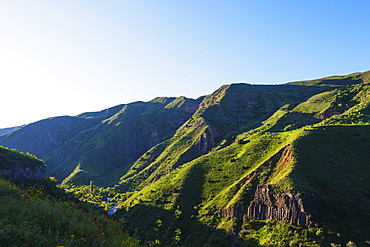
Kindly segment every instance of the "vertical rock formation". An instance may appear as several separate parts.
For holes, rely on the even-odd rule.
[[[317,212],[317,206],[316,201],[317,195],[313,193],[304,193],[300,194],[295,192],[290,191],[283,193],[274,191],[269,185],[259,185],[256,190],[252,204],[248,207],[247,214],[250,219],[261,220],[265,220],[269,219],[279,221],[306,228],[310,227],[310,219],[311,215],[315,215]]]
[[[211,151],[216,145],[218,140],[217,139],[221,136],[215,128],[213,128],[205,123],[204,124],[208,127],[204,130],[203,134],[200,135],[196,143],[195,144],[197,151],[197,155],[201,156]]]
[[[316,205],[317,194],[311,193],[299,193],[292,191],[279,192],[274,190],[270,185],[257,185],[253,200],[248,208],[245,202],[233,207],[221,210],[221,217],[232,217],[241,218],[245,215],[254,220],[265,220],[269,219],[286,223],[306,228],[310,227],[310,217],[317,213],[317,203]],[[250,174],[239,182],[240,186],[245,183],[251,183],[254,176],[264,170],[271,170],[269,176],[274,177],[276,172],[286,169],[294,160],[293,151],[291,146],[287,145],[265,162],[254,172]]]
[[[17,164],[19,165],[12,166],[12,167],[1,171],[6,178],[14,180],[20,180],[24,178],[33,178],[38,179],[47,177],[46,176],[46,166],[44,165],[27,166],[27,167],[21,164]]]

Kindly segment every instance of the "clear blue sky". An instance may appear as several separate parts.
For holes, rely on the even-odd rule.
[[[88,111],[97,111],[120,104],[142,100],[147,101],[158,96],[185,96],[194,98],[211,93],[223,84],[242,81],[258,84],[274,84],[370,70],[370,0],[283,1],[213,0],[134,0],[130,1],[58,0],[0,0],[0,47],[1,115],[0,128],[30,123],[48,117],[63,115],[73,115]]]

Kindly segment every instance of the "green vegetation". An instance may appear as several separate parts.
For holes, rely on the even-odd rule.
[[[244,84],[225,85],[210,95],[194,100],[183,97],[173,98],[156,98],[149,102],[138,102],[119,106],[97,113],[86,113],[69,120],[63,126],[76,125],[64,138],[57,130],[52,128],[45,136],[57,143],[51,150],[44,150],[46,163],[52,165],[49,174],[57,174],[63,179],[59,187],[85,206],[86,211],[109,210],[117,201],[118,209],[114,216],[123,221],[130,234],[148,246],[283,246],[361,246],[370,240],[368,228],[370,197],[369,169],[370,147],[370,72],[366,72],[274,86],[259,86]],[[295,200],[309,223],[304,228],[288,224],[288,219],[278,219],[273,214],[270,219],[249,218],[248,210],[256,201],[257,185],[268,185],[271,190],[268,195],[257,195],[263,202],[258,206],[268,208],[272,202],[272,193],[282,200],[275,207],[282,208]],[[18,157],[27,157],[34,162],[43,162],[34,157],[5,149],[12,154],[0,156],[8,167],[16,165]],[[0,138],[0,142],[15,143],[21,134],[27,139],[27,126]],[[94,222],[76,217],[87,226],[77,238],[88,240],[86,231],[95,233]],[[66,195],[62,201],[51,199],[42,203],[58,212],[59,203],[68,200]],[[314,204],[318,211],[309,211],[304,195],[315,195]],[[59,237],[65,246],[72,240],[68,236],[77,234],[62,230]],[[54,119],[42,123],[56,125]],[[58,195],[59,191],[50,191],[49,195]],[[80,244],[76,237],[72,245]],[[131,244],[135,241],[125,235]],[[58,215],[62,218],[68,215]]]
[[[231,126],[221,122],[228,119],[231,113],[235,114],[235,110],[229,107],[231,98],[226,94],[234,87],[225,87],[216,92],[223,95],[206,97],[204,107],[199,110],[190,121],[183,125],[171,140],[144,155],[136,162],[135,167],[149,167],[156,164],[155,169],[151,170],[146,177],[133,176],[136,185],[142,184],[135,191],[124,194],[120,207],[128,209],[127,218],[132,214],[138,214],[138,210],[142,205],[156,213],[160,207],[160,215],[169,215],[172,209],[180,206],[185,224],[178,223],[183,233],[191,235],[193,229],[202,229],[206,232],[211,232],[211,237],[196,236],[197,241],[216,246],[215,242],[219,242],[220,246],[231,241],[224,238],[231,232],[239,232],[239,237],[246,245],[265,246],[293,246],[298,245],[315,246],[344,244],[351,240],[363,241],[367,238],[366,223],[361,217],[369,218],[367,211],[368,198],[365,174],[369,174],[366,164],[368,157],[367,135],[363,134],[368,132],[368,86],[357,81],[346,86],[341,82],[335,83],[312,83],[313,86],[320,85],[321,89],[304,89],[314,94],[305,93],[302,101],[283,99],[284,91],[266,94],[258,94],[256,106],[259,112],[269,109],[269,105],[282,107],[258,125],[258,117],[263,118],[264,114],[259,114],[255,120],[228,135],[226,142],[222,140],[218,142],[221,146],[214,146],[213,150],[205,155],[198,155],[192,160],[172,169],[165,168],[168,160],[175,160],[182,156],[178,149],[165,150],[176,141],[180,148],[191,148],[190,142],[182,141],[182,133],[193,133],[199,129],[202,134],[201,125],[193,124],[201,119],[225,133]],[[252,199],[257,184],[270,184],[278,191],[288,191],[292,190],[319,193],[321,197],[319,214],[314,217],[317,226],[306,230],[278,222],[265,224],[255,229],[253,234],[246,234],[238,228],[238,218],[230,218],[229,223],[221,216],[219,211],[236,208],[247,208]],[[349,123],[355,129],[333,129],[326,125],[340,125]],[[346,163],[356,164],[352,170],[338,168]],[[358,196],[362,197],[363,202],[354,207],[349,204],[357,200]],[[237,102],[243,107],[249,99],[244,97]],[[242,85],[235,85],[235,89],[242,95]],[[355,215],[356,222],[351,225],[349,215]],[[331,161],[338,166],[336,170],[330,171]],[[349,178],[358,178],[359,183],[353,184]],[[224,109],[225,115],[218,114],[219,109]],[[214,227],[219,230],[213,232],[209,230]],[[342,179],[333,180],[333,176]],[[255,90],[250,86],[245,89]],[[246,127],[255,125],[254,129]],[[200,140],[198,136],[192,140]],[[340,152],[336,156],[332,152]],[[151,176],[156,179],[146,179]],[[230,126],[221,128],[217,126]],[[364,212],[359,214],[361,208]],[[321,209],[325,204],[325,210]]]
[[[288,246],[313,246],[317,247],[325,245],[330,246],[328,242],[322,240],[327,239],[335,239],[339,237],[336,234],[328,232],[321,228],[314,228],[304,229],[290,225],[279,222],[268,220],[264,221],[251,221],[243,222],[242,227],[241,235],[243,238],[243,243],[247,246],[279,246],[283,247]]]
[[[34,187],[30,187],[25,185],[21,187],[11,183],[3,178],[0,178],[0,210],[1,214],[0,221],[1,228],[0,233],[0,241],[3,246],[15,246],[19,247],[24,246],[138,246],[139,241],[129,236],[125,231],[118,219],[113,220],[106,217],[100,210],[94,209],[90,206],[85,209],[81,203],[77,204],[63,200],[58,196],[48,194],[40,184],[40,180],[35,182]],[[53,185],[49,183],[46,187],[50,189]]]
[[[99,112],[86,113],[73,117],[59,117],[47,119],[28,125],[1,137],[0,144],[12,148],[16,148],[24,152],[29,152],[44,160],[47,165],[47,172],[49,176],[55,176],[58,180],[62,180],[72,173],[78,164],[83,171],[70,177],[70,181],[78,185],[85,184],[92,180],[99,185],[111,186],[118,182],[120,177],[124,175],[135,161],[150,148],[172,136],[181,125],[189,119],[198,106],[201,99],[197,100],[181,98],[157,98],[150,102],[136,102],[125,105],[121,105]],[[118,174],[112,178],[112,173]]]
[[[370,169],[368,161],[370,157],[368,150],[370,149],[370,125],[359,125],[339,126],[323,126],[307,132],[302,138],[298,139],[295,144],[296,164],[293,170],[289,176],[294,183],[294,187],[303,191],[315,191],[319,192],[322,199],[322,208],[317,216],[323,222],[332,226],[333,230],[341,232],[344,237],[360,239],[366,237],[366,229],[368,224],[362,219],[370,219],[370,213],[366,205],[370,205],[370,183],[368,176],[370,173]]]
[[[28,167],[41,165],[43,166],[45,165],[43,161],[39,159],[34,155],[28,153],[28,152],[25,154],[16,149],[10,149],[0,146],[0,171],[8,169],[21,163],[24,167]]]

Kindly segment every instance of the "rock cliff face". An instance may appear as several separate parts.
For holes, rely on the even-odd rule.
[[[264,175],[273,177],[277,171],[286,169],[293,161],[294,159],[293,155],[293,151],[291,145],[287,145],[266,161],[258,168],[254,171],[246,176],[237,183],[234,187],[238,190],[242,190],[245,185],[249,184],[254,187],[257,187],[258,192],[258,187],[257,185],[261,182],[258,177],[265,171],[269,171],[269,173]],[[234,217],[241,218],[247,214],[248,207],[249,201],[253,199],[252,194],[250,198],[246,198],[241,202],[234,206],[227,208],[221,210],[221,217]]]
[[[203,133],[199,137],[196,143],[195,142],[195,146],[197,150],[197,156],[200,156],[205,154],[209,152],[213,148],[215,147],[221,136],[217,129],[203,121],[198,125],[201,126],[206,126],[206,128]],[[195,158],[194,156],[192,159]]]
[[[259,185],[256,190],[252,204],[248,207],[247,214],[249,218],[257,220],[264,220],[269,219],[279,221],[306,228],[310,227],[310,216],[317,214],[317,206],[316,201],[317,195],[313,193],[304,193],[300,194],[295,192],[289,191],[284,193],[273,191],[270,185]]]
[[[322,120],[328,119],[329,118],[335,115],[339,115],[343,113],[345,111],[343,110],[342,112],[336,111],[332,111],[328,110],[321,114],[319,114],[318,118]]]
[[[19,164],[9,168],[1,171],[6,178],[14,180],[20,180],[24,178],[33,178],[38,179],[47,177],[46,176],[46,166],[44,165],[30,166],[26,167],[21,164]]]

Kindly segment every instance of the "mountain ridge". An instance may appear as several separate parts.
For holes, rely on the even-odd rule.
[[[91,181],[105,187],[110,186],[110,190],[118,204],[117,214],[125,218],[128,225],[137,231],[146,231],[145,227],[154,223],[159,218],[164,222],[172,222],[173,212],[182,211],[175,221],[185,237],[196,236],[193,245],[220,246],[244,245],[249,246],[264,246],[262,232],[268,227],[281,227],[280,223],[272,224],[270,220],[303,227],[300,231],[306,233],[306,246],[316,246],[317,241],[323,244],[347,242],[353,240],[363,243],[369,236],[366,230],[366,219],[369,219],[370,185],[366,178],[370,171],[366,162],[370,157],[367,151],[370,146],[370,71],[279,85],[253,85],[240,83],[222,86],[211,94],[196,99],[159,97],[147,102],[137,102],[117,106],[95,113],[84,113],[74,117],[63,117],[45,120],[29,125],[0,137],[0,145],[13,144],[22,151],[29,146],[39,153],[50,168],[47,174],[57,177],[65,186],[86,185]],[[302,241],[286,236],[284,246]],[[271,243],[284,240],[270,237]],[[89,200],[87,194],[81,194],[82,200]],[[362,202],[353,206],[355,200]],[[26,129],[35,131],[27,134]],[[289,217],[282,212],[290,212]],[[308,195],[315,195],[310,200]]]
[[[222,86],[213,93],[196,99],[190,99],[182,96],[176,98],[158,97],[148,102],[135,102],[116,106],[100,111],[83,113],[73,117],[65,116],[49,118],[24,126],[16,131],[8,133],[0,138],[0,144],[26,152],[32,153],[45,160],[48,165],[48,174],[61,180],[68,176],[79,164],[82,168],[96,180],[96,174],[105,173],[101,169],[96,171],[98,157],[96,155],[102,156],[99,150],[106,150],[108,145],[121,148],[104,156],[104,163],[111,158],[110,164],[122,163],[121,168],[109,166],[115,170],[121,170],[122,177],[133,163],[143,154],[152,147],[167,139],[171,139],[171,134],[187,127],[181,126],[187,121],[191,121],[187,124],[193,124],[191,119],[201,118],[201,122],[208,128],[203,137],[199,136],[198,153],[191,155],[183,160],[190,160],[196,156],[202,155],[214,148],[221,139],[231,140],[236,134],[254,126],[265,119],[285,105],[292,107],[308,97],[335,87],[342,87],[344,82],[351,80],[351,84],[357,84],[363,81],[367,84],[368,72],[356,73],[344,76],[333,76],[315,80],[277,85],[254,85],[243,83],[237,83]],[[141,136],[126,138],[126,141],[114,139],[116,130],[108,130],[106,126],[114,123],[121,132],[131,127],[130,133],[138,133],[142,130]],[[287,118],[301,118],[300,122],[318,122],[315,120],[310,120],[301,113],[297,114],[292,111]],[[122,150],[129,150],[139,145],[134,141],[149,137],[146,145],[141,144],[140,150],[132,150],[122,155]],[[160,128],[153,126],[152,122],[158,122],[156,113],[161,113],[163,119],[172,116],[172,120],[165,120]],[[129,122],[122,129],[122,121],[117,121],[117,117]],[[133,126],[141,125],[136,121],[141,121],[142,128],[133,130]],[[336,114],[338,111],[323,113],[321,117],[325,118],[325,114]],[[172,125],[165,131],[159,132],[165,125]],[[87,153],[91,153],[91,158],[81,158]],[[128,136],[129,133],[119,133],[120,136]],[[87,183],[87,177],[79,183]],[[79,151],[72,155],[71,149]],[[171,114],[163,113],[171,110]],[[122,161],[123,155],[128,156]],[[112,131],[111,135],[105,134]],[[94,152],[88,151],[93,148]],[[137,154],[131,157],[132,153]]]

